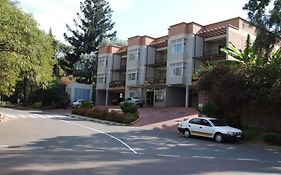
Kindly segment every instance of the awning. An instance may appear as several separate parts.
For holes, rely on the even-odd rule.
[[[226,34],[227,30],[228,29],[224,26],[221,27],[213,28],[212,29],[204,30],[198,32],[197,35],[202,37],[205,38],[216,36],[222,35]]]

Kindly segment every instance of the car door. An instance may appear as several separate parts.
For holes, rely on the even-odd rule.
[[[199,118],[194,118],[190,120],[188,124],[188,127],[191,133],[191,135],[200,135],[200,129],[201,119]]]
[[[201,119],[199,128],[199,132],[201,136],[210,137],[212,137],[213,133],[213,128],[211,124],[205,119]]]

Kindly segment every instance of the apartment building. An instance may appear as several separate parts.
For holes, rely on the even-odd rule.
[[[195,22],[175,24],[169,27],[167,36],[156,38],[148,36],[136,36],[128,39],[128,45],[124,47],[111,46],[104,46],[99,48],[96,94],[96,105],[111,105],[119,101],[117,99],[123,99],[132,96],[136,96],[144,98],[147,106],[164,107],[196,107],[202,103],[203,96],[194,89],[194,81],[193,74],[203,63],[230,60],[233,58],[220,52],[220,48],[228,46],[230,42],[235,45],[237,49],[243,49],[248,35],[254,40],[256,35],[255,28],[250,26],[249,22],[239,17],[203,26]]]

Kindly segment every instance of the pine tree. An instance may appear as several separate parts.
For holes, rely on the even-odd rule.
[[[112,10],[111,9],[108,2],[104,0],[86,0],[80,3],[80,13],[77,13],[78,20],[74,19],[75,29],[71,29],[69,25],[66,26],[68,31],[70,32],[70,35],[64,34],[65,38],[73,48],[73,52],[67,54],[65,60],[62,61],[62,67],[70,73],[74,74],[74,75],[86,80],[84,81],[87,83],[92,83],[92,77],[96,75],[97,59],[91,59],[92,62],[90,64],[94,68],[89,68],[80,72],[75,69],[75,65],[79,60],[79,64],[84,63],[89,64],[89,60],[85,61],[81,60],[84,58],[89,58],[87,57],[81,57],[81,55],[86,54],[90,54],[96,57],[98,51],[98,47],[105,38],[109,38],[110,39],[116,37],[116,31],[111,32],[113,28],[114,24],[111,19]],[[86,71],[90,69],[92,71]]]

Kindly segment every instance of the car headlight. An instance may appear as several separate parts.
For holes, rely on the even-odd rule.
[[[234,132],[227,132],[227,134],[232,136],[233,134],[234,136]]]

